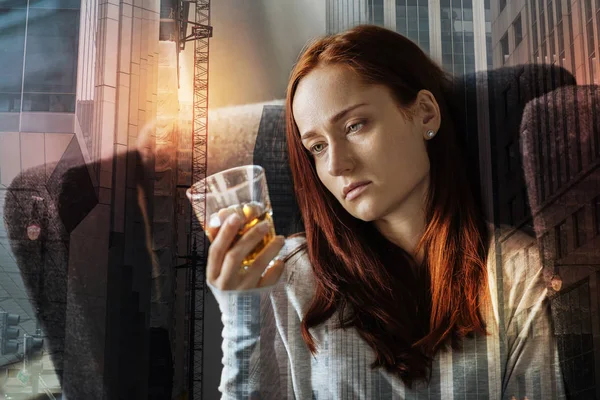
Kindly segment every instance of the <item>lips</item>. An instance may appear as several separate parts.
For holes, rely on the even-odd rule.
[[[343,190],[343,196],[345,199],[349,196],[347,195],[354,196],[355,196],[355,193],[358,194],[358,192],[362,191],[362,187],[367,185],[372,182],[368,181],[361,181],[359,182],[355,182],[345,186]],[[356,192],[351,192],[356,189],[357,189]]]

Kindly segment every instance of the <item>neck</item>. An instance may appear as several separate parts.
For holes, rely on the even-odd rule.
[[[392,212],[388,213],[385,217],[374,222],[376,227],[383,236],[412,255],[418,264],[422,263],[424,255],[423,248],[416,254],[416,248],[424,232],[426,223],[425,214],[425,206],[426,196],[429,185],[429,180],[428,176],[422,180]]]

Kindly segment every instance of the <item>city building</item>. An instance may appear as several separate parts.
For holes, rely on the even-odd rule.
[[[372,24],[379,25],[398,32],[410,38],[432,57],[443,65],[445,69],[458,75],[462,75],[484,70],[491,66],[491,60],[486,49],[491,46],[491,17],[489,0],[482,1],[461,0],[328,0],[326,12],[327,33],[339,32],[360,24]]]
[[[11,0],[0,3],[0,157],[0,205],[5,223],[0,231],[0,289],[2,293],[1,310],[20,315],[20,351],[0,358],[9,376],[2,390],[4,394],[42,393],[65,394],[72,398],[163,398],[165,387],[170,390],[172,371],[169,340],[170,312],[161,293],[171,291],[160,286],[174,284],[162,274],[171,259],[160,246],[148,249],[148,239],[155,229],[167,230],[156,207],[166,202],[154,190],[155,177],[166,173],[155,169],[155,161],[160,12],[160,1],[102,2],[95,0],[67,0],[45,1]],[[40,335],[44,341],[43,367],[27,386],[23,384],[23,334]],[[40,234],[34,239],[24,233],[38,223]],[[151,270],[156,256],[162,269]],[[165,372],[156,380],[156,367]]]
[[[598,31],[600,20],[599,4],[590,0],[502,0],[492,5],[493,67],[512,69],[513,73],[503,76],[504,82],[491,96],[492,167],[494,178],[494,217],[517,229],[529,231],[532,237],[531,247],[525,247],[519,256],[530,260],[533,270],[542,265],[550,296],[563,374],[569,394],[574,397],[600,398],[600,343],[597,339],[600,332],[600,321],[598,313],[598,272],[600,268],[600,239],[598,227],[598,201],[600,190],[599,124],[597,111],[598,93],[592,85],[598,84]],[[523,385],[517,397],[530,393],[535,384],[531,377],[523,377]],[[499,239],[501,249],[512,247],[510,233]]]

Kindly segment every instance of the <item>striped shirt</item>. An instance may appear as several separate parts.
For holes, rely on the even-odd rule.
[[[431,382],[418,382],[409,390],[400,379],[381,368],[371,369],[370,365],[375,359],[375,353],[354,328],[333,330],[337,312],[325,323],[310,330],[318,345],[318,353],[313,357],[303,340],[300,328],[302,319],[310,305],[314,294],[315,281],[306,250],[297,248],[306,241],[302,235],[287,238],[279,257],[286,258],[285,269],[277,283],[269,287],[240,291],[222,291],[208,284],[219,304],[223,323],[223,369],[219,389],[223,399],[444,399],[515,399],[547,400],[564,398],[564,389],[558,361],[558,353],[550,319],[551,315],[541,267],[526,272],[523,268],[504,268],[509,262],[503,262],[501,280],[496,273],[494,245],[488,255],[488,272],[493,305],[483,313],[490,335],[465,339],[461,350],[440,350],[433,360]]]

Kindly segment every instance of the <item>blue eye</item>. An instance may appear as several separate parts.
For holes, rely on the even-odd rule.
[[[357,131],[361,129],[364,124],[363,122],[356,122],[358,123],[354,123],[348,126],[347,131],[347,133],[352,133]],[[352,129],[352,128],[357,127],[356,129]]]
[[[323,146],[323,143],[318,143],[310,147],[310,150],[311,154],[316,155],[320,154],[323,151],[316,150],[316,147],[319,146]]]
[[[361,121],[348,125],[346,130],[346,134],[354,133],[361,130],[364,126],[365,125],[365,121]],[[323,146],[323,147],[327,144],[325,143],[317,143],[317,144],[310,146],[308,150],[309,150],[310,154],[314,156],[318,156],[322,154],[323,152],[323,148],[318,146]]]

